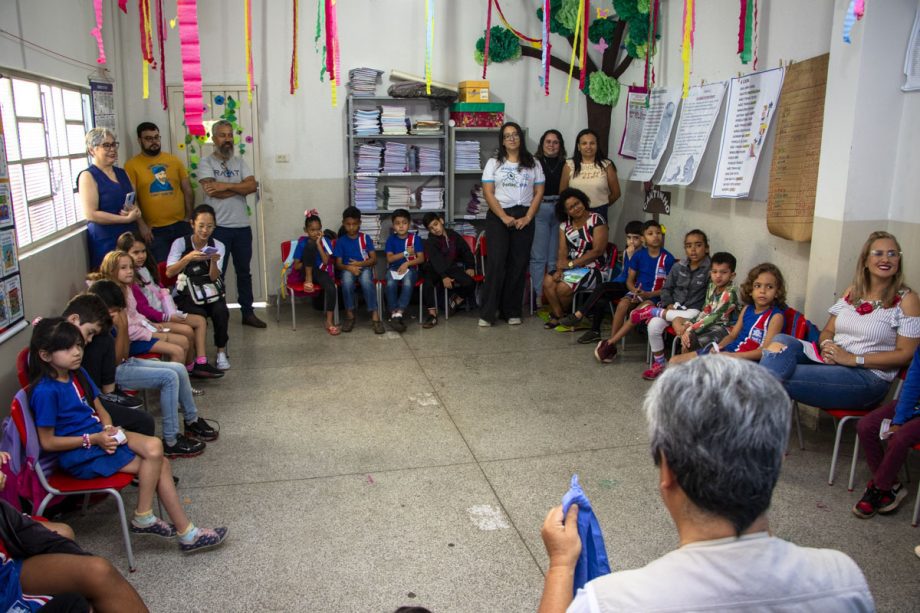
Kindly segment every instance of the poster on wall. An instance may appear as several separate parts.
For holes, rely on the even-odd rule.
[[[4,181],[9,179],[9,175],[5,145],[5,141],[2,135],[2,132],[0,132],[0,181]]]
[[[0,173],[0,228],[4,228],[0,235],[0,276],[16,275],[0,282],[0,344],[16,334],[28,325],[24,320],[24,309],[19,271],[15,230],[11,193],[7,171],[6,149],[4,143],[2,116],[0,116]],[[11,303],[9,289],[15,290],[13,296],[15,302]],[[16,306],[14,311],[10,306]]]
[[[619,156],[635,160],[638,149],[647,110],[646,105],[647,89],[643,87],[630,86],[627,96],[625,122],[619,150]]]
[[[0,182],[0,229],[11,225],[14,223],[11,196],[9,183]]]
[[[748,196],[753,179],[770,124],[776,112],[785,72],[783,67],[731,79],[728,92],[728,104],[724,122],[716,171],[711,194],[711,198],[742,198]]]
[[[10,324],[23,318],[24,314],[24,307],[22,297],[21,283],[19,274],[5,281],[6,298],[8,313],[8,321]]]
[[[0,232],[0,269],[4,277],[19,271],[16,249],[16,243],[15,230],[11,229]]]
[[[691,87],[687,97],[682,100],[679,120],[670,157],[664,167],[660,184],[689,186],[695,178],[703,155],[709,142],[714,124],[721,108],[726,86],[723,82]]]
[[[9,322],[9,311],[6,296],[6,288],[5,283],[0,282],[0,329],[1,329],[7,326]]]
[[[649,96],[649,103],[636,155],[636,162],[628,180],[645,182],[651,180],[659,164],[668,143],[673,125],[676,118],[681,91],[677,88],[656,88]]]
[[[94,127],[104,127],[114,131],[116,130],[116,122],[114,96],[114,87],[113,82],[91,79],[89,81],[90,86],[93,118],[93,123]]]

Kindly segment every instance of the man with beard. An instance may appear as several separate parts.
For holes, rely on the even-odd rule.
[[[238,300],[242,313],[242,324],[264,329],[267,325],[255,315],[253,308],[252,276],[250,272],[250,265],[252,254],[252,233],[249,220],[249,211],[246,196],[256,191],[257,183],[245,160],[234,156],[234,129],[230,121],[220,120],[213,124],[211,131],[214,149],[211,155],[202,159],[199,166],[199,182],[205,193],[204,203],[213,207],[216,212],[216,227],[212,236],[224,245],[236,271]],[[221,274],[225,275],[229,257],[224,257]]]
[[[141,152],[125,163],[125,169],[137,191],[137,201],[142,213],[142,220],[138,220],[139,229],[157,262],[165,261],[174,239],[191,234],[191,227],[188,221],[194,204],[194,193],[185,166],[178,158],[161,150],[161,137],[157,126],[150,122],[142,122],[137,127],[137,134]]]

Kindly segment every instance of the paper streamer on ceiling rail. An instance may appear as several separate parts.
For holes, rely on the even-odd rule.
[[[649,94],[646,98],[646,108],[649,107],[650,94],[651,90],[654,86],[655,80],[654,68],[651,61],[652,56],[654,55],[657,30],[657,26],[659,7],[659,0],[654,0],[649,6],[649,19],[648,38],[646,48],[646,57],[644,79],[644,87]]]
[[[426,22],[426,42],[425,65],[425,76],[426,94],[431,95],[431,62],[433,50],[433,11],[432,0],[425,0]]]
[[[753,68],[755,71],[758,67],[758,50],[757,52],[759,41],[759,28],[758,23],[759,15],[758,0],[752,0],[754,13],[753,22],[752,44],[753,62]]]
[[[323,78],[326,71],[325,56],[326,58],[325,33],[325,4],[324,0],[317,0],[317,14],[314,41],[314,48],[315,52],[320,53],[323,59],[320,71],[320,81],[323,82]],[[320,38],[324,41],[321,50],[319,44]]]
[[[149,98],[149,68],[156,65],[153,53],[152,23],[149,0],[138,0],[138,9],[140,36],[142,63],[142,96],[145,100]]]
[[[681,56],[683,63],[683,79],[682,98],[687,98],[689,93],[690,83],[690,76],[692,64],[692,52],[694,43],[695,21],[695,5],[694,0],[684,0],[683,27],[683,38],[682,43]]]
[[[492,0],[487,0],[487,20],[485,33],[485,37],[483,61],[483,69],[482,78],[486,79],[489,57],[491,33],[492,13]]]
[[[738,35],[737,54],[741,54],[744,50],[744,40],[747,8],[747,0],[740,0],[739,11],[739,26]]]
[[[337,88],[340,81],[340,64],[339,42],[337,30],[336,0],[325,0],[326,55],[326,70],[330,77],[332,106],[337,107]]]
[[[575,30],[573,34],[573,40],[572,51],[569,64],[569,70],[565,93],[565,103],[568,104],[569,100],[569,95],[573,72],[574,72],[575,60],[579,44],[582,39],[580,28],[581,28],[583,20],[583,11],[585,7],[584,3],[579,2],[579,8],[577,16]]]
[[[156,0],[157,20],[156,28],[160,59],[159,64],[160,90],[160,96],[163,110],[168,109],[168,102],[165,73],[166,72],[165,59],[165,43],[166,39],[165,16],[163,10],[163,0]]]
[[[532,38],[527,36],[512,26],[510,24],[504,15],[502,9],[498,0],[494,0],[495,6],[498,13],[499,19],[507,29],[513,33],[518,39],[528,43],[532,47],[540,49],[542,44],[540,39]]]
[[[299,87],[299,83],[298,48],[298,42],[297,38],[298,28],[298,10],[299,0],[293,0],[293,30],[292,53],[289,84],[290,88],[290,94],[293,94]]]
[[[118,4],[119,8],[123,13],[127,14],[127,0],[118,0]]]
[[[248,101],[252,103],[253,71],[252,53],[251,6],[251,0],[244,0],[244,14],[245,36],[246,69],[247,77],[247,89]]]
[[[199,35],[198,34],[197,0],[177,0],[177,16],[179,24],[180,47],[181,51],[186,129],[191,135],[203,137],[206,133],[202,122],[203,107]]]
[[[583,90],[585,87],[585,82],[587,74],[587,56],[588,34],[588,26],[587,22],[590,14],[590,0],[584,0],[582,15],[582,22],[581,26],[582,30],[581,50],[580,63],[581,63],[579,81],[579,89]]]
[[[106,59],[102,35],[103,18],[102,7],[102,0],[94,0],[94,8],[96,27],[91,30],[91,35],[96,39],[98,51],[97,63],[102,64],[106,64]]]
[[[542,84],[544,88],[544,95],[549,96],[549,89],[551,46],[549,38],[550,34],[551,12],[551,0],[544,0],[544,25],[542,35],[542,47],[541,68]]]
[[[843,38],[844,42],[849,43],[851,42],[850,34],[855,23],[863,18],[865,11],[865,4],[864,0],[850,0],[845,17],[843,27]]]

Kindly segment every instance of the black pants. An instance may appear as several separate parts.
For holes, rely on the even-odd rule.
[[[148,413],[141,409],[136,409],[125,407],[115,403],[100,399],[104,407],[111,417],[113,425],[121,427],[128,431],[134,432],[148,436],[155,436],[156,427],[154,417]]]
[[[605,282],[598,286],[592,293],[579,311],[590,316],[592,323],[592,330],[599,332],[603,320],[611,302],[623,298],[629,291],[625,284],[620,282]]]
[[[176,305],[179,309],[187,313],[196,314],[211,319],[214,330],[213,334],[215,346],[219,348],[226,347],[229,337],[228,333],[229,317],[229,311],[225,300],[222,298],[216,302],[204,305],[195,304],[184,291],[175,298]]]
[[[305,279],[307,269],[312,269],[312,275],[313,283],[320,286],[323,289],[324,309],[327,313],[335,310],[336,300],[336,289],[334,281],[326,271],[315,267],[316,258],[318,254],[318,250],[315,242],[311,240],[307,242],[307,246],[304,250],[301,260],[305,271]]]
[[[153,241],[149,248],[155,258],[157,263],[166,262],[171,247],[175,239],[192,235],[192,230],[191,225],[186,221],[181,221],[166,226],[150,228],[153,236]]]
[[[487,257],[485,277],[482,295],[481,318],[490,323],[495,323],[497,312],[500,318],[520,318],[522,314],[525,277],[534,235],[534,226],[532,222],[520,230],[507,226],[490,210],[487,215],[486,224]],[[525,206],[516,206],[504,210],[505,214],[517,219],[524,217],[529,209]]]
[[[443,276],[436,273],[431,266],[425,265],[421,266],[421,273],[424,281],[423,292],[423,301],[425,306],[429,308],[435,308],[436,304],[435,292],[443,286],[443,277],[449,277],[453,282],[453,291],[467,301],[473,301],[475,297],[476,282],[468,275],[461,264],[457,263],[451,265]]]

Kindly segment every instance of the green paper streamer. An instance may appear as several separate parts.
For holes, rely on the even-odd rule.
[[[752,60],[753,42],[753,24],[754,16],[753,3],[750,4],[746,13],[744,40],[744,48],[741,54],[741,60],[743,64],[747,64]]]

